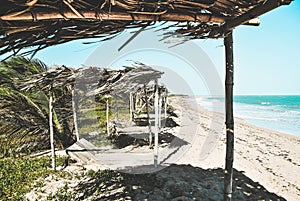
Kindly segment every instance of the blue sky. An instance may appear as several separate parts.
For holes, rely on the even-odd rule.
[[[267,13],[260,17],[261,23],[259,27],[241,26],[234,30],[234,51],[235,73],[234,77],[235,81],[235,94],[272,94],[300,94],[300,0],[292,2],[289,6],[283,6]],[[221,47],[224,41],[214,40],[198,42],[203,45],[203,48],[211,58],[219,72],[221,77],[224,76],[224,48]]]
[[[241,26],[234,30],[234,40],[235,84],[234,88],[235,94],[242,95],[255,94],[263,95],[276,94],[300,94],[300,12],[300,0],[292,2],[289,6],[283,6],[263,15],[260,17],[261,23],[259,27]],[[41,60],[50,66],[54,64],[63,64],[68,66],[79,67],[86,62],[89,56],[99,48],[102,44],[83,45],[81,41],[75,41],[64,44],[48,48],[37,53],[35,57]],[[192,42],[198,45],[207,55],[213,63],[222,83],[224,82],[224,73],[225,65],[223,39],[214,40],[210,39],[207,40],[197,40]],[[145,62],[151,65],[153,60],[153,65],[166,65],[159,63],[159,58],[155,61],[153,58],[140,62]],[[186,80],[193,76],[192,73],[186,77],[182,77]],[[131,55],[133,60],[137,58],[142,58],[135,55]],[[191,88],[197,86],[197,83],[192,83]],[[118,66],[123,63],[117,62]],[[200,94],[203,92],[195,90]],[[200,83],[201,86],[206,84]],[[127,59],[131,57],[127,55]]]

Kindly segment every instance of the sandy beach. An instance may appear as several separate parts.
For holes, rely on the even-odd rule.
[[[79,180],[75,178],[71,179],[48,179],[44,187],[32,191],[25,196],[30,200],[35,200],[38,195],[46,201],[46,196],[69,184],[68,194],[73,191],[73,200],[162,200],[181,201],[208,200],[223,200],[223,190],[225,155],[225,135],[224,114],[216,113],[205,110],[189,97],[183,96],[169,97],[169,102],[177,117],[171,117],[179,126],[162,128],[162,132],[167,132],[175,136],[174,140],[168,146],[160,143],[158,156],[161,168],[151,173],[144,172],[136,174],[110,170],[106,173],[97,172],[94,178],[85,177]],[[254,126],[236,117],[235,122],[235,149],[233,183],[233,200],[283,200],[296,201],[300,200],[300,155],[298,151],[300,147],[300,137],[290,135]],[[69,166],[64,170],[73,174],[86,172],[90,169],[96,170],[103,169],[116,169],[129,164],[130,168],[144,170],[153,169],[153,150],[144,145],[135,147],[131,145],[122,149],[109,152],[101,156],[89,153],[90,161],[86,163],[78,162]],[[151,165],[143,165],[143,161],[147,159],[149,155]],[[167,159],[163,159],[165,150],[168,154]],[[181,144],[177,142],[186,142]]]
[[[300,137],[295,136],[257,127],[246,122],[236,117],[235,122],[235,149],[234,168],[243,172],[248,177],[264,186],[267,190],[276,194],[288,200],[300,200]],[[181,159],[177,160],[177,164],[191,164],[192,166],[204,168],[224,168],[225,160],[225,135],[224,114],[216,113],[205,110],[193,102],[187,97],[171,97],[170,104],[175,108],[177,113],[182,117],[189,118],[185,121],[190,125],[184,125],[193,128],[197,127],[196,133],[190,148]],[[206,158],[199,156],[203,152],[204,142],[209,134],[216,134],[211,140],[212,147],[208,146],[205,149],[209,149]],[[222,133],[218,132],[220,128],[223,128]]]

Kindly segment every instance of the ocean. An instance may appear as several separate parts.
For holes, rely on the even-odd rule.
[[[286,96],[272,95],[274,96],[234,96],[234,115],[245,120],[245,121],[257,126],[274,130],[294,135],[300,136],[300,95],[296,96],[292,95]],[[218,112],[225,113],[224,101],[224,97],[199,97],[196,102],[206,109]]]

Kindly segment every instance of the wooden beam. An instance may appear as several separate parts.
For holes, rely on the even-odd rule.
[[[224,189],[224,201],[230,201],[232,197],[232,183],[233,171],[234,149],[234,128],[233,105],[233,75],[234,71],[233,56],[233,41],[232,32],[230,32],[224,39],[225,50],[226,56],[226,77],[225,81],[226,111],[226,157],[225,166]]]
[[[222,29],[225,30],[231,30],[236,27],[242,24],[246,24],[251,20],[258,17],[263,14],[276,8],[282,5],[288,5],[293,0],[268,0],[263,3],[258,5],[244,14],[233,19],[229,20],[226,21],[224,25],[222,25]]]
[[[145,106],[146,108],[146,103],[144,103],[137,111],[136,113],[140,113],[143,109]],[[152,100],[151,99],[154,95],[155,94],[151,94],[149,98],[148,96],[148,100]]]
[[[259,26],[260,24],[260,19],[258,18],[254,18],[250,20],[243,24],[244,25],[255,26]]]
[[[34,13],[34,16],[30,13],[24,13],[17,15],[13,15],[15,14],[0,16],[0,20],[7,21],[35,21],[44,20],[67,19],[73,19],[82,20],[86,19],[91,20],[108,20],[137,21],[176,21],[176,22],[180,21],[184,22],[185,21],[191,21],[193,22],[198,21],[215,23],[219,23],[221,24],[225,22],[224,18],[211,15],[212,14],[205,13],[194,15],[174,13],[167,13],[158,15],[152,14],[141,14],[122,12],[98,13],[93,12],[95,11],[83,11],[79,13],[83,16],[81,17],[72,12],[63,12],[61,13],[57,12],[39,13]]]

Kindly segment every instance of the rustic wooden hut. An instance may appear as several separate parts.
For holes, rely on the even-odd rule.
[[[170,25],[170,33],[180,33],[189,39],[214,38],[224,38],[226,57],[226,127],[227,139],[226,160],[224,186],[224,200],[231,200],[232,188],[232,174],[234,138],[234,123],[232,111],[233,61],[232,30],[239,25],[258,25],[257,17],[282,5],[286,5],[290,4],[292,0],[198,0],[193,1],[187,0],[169,1],[153,0],[155,1],[123,0],[112,0],[108,1],[104,0],[97,1],[85,0],[61,0],[53,1],[39,0],[23,1],[11,0],[6,0],[1,2],[0,15],[0,54],[8,53],[17,54],[25,47],[36,47],[24,53],[33,53],[49,46],[64,43],[73,40],[84,38],[94,38],[98,37],[104,40],[109,39],[125,29],[132,28],[141,28],[141,30],[158,22],[163,21],[168,21],[175,22]]]
[[[89,84],[86,81],[84,85],[95,85],[98,87],[91,91],[87,91],[84,96],[102,96],[106,97],[106,117],[107,131],[109,136],[109,125],[108,110],[109,112],[108,96],[116,94],[128,94],[136,91],[141,87],[146,87],[149,82],[154,80],[156,84],[155,83],[153,94],[155,94],[155,116],[159,116],[158,112],[159,98],[159,92],[157,84],[157,79],[160,78],[163,73],[152,68],[151,67],[141,63],[135,63],[135,64],[122,70],[111,70],[103,68],[99,68],[93,67],[76,69],[64,66],[56,66],[47,71],[29,78],[26,82],[21,85],[22,90],[29,90],[33,88],[38,88],[49,93],[49,118],[50,138],[50,142],[52,153],[52,166],[54,170],[56,169],[55,160],[54,135],[53,128],[53,89],[66,87],[70,91],[72,91],[72,110],[69,108],[65,108],[65,115],[69,117],[72,112],[74,122],[76,138],[79,142],[79,135],[77,125],[77,117],[75,95],[76,85],[76,81],[89,80]],[[158,141],[158,117],[155,120],[156,127],[155,132],[155,149],[157,153]],[[150,144],[152,139],[152,133],[150,128],[149,134]],[[149,122],[149,115],[148,120]]]

